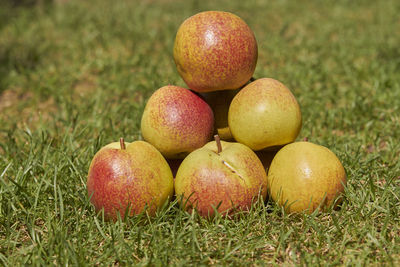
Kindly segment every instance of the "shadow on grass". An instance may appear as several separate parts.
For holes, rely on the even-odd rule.
[[[7,78],[12,71],[20,72],[34,69],[40,59],[40,54],[34,42],[23,43],[10,36],[6,36],[5,41],[0,43],[0,95],[9,86]],[[27,16],[27,13],[31,13],[32,8],[39,7],[48,7],[55,1],[51,0],[0,0],[0,33],[6,26],[22,16]]]
[[[19,7],[23,6],[30,7],[36,5],[40,5],[53,3],[55,1],[53,0],[2,0],[3,4],[12,7]]]
[[[20,72],[34,69],[39,62],[40,58],[40,54],[38,50],[32,45],[28,44],[26,45],[12,41],[7,43],[0,46],[0,94],[9,86],[7,78],[12,71]]]

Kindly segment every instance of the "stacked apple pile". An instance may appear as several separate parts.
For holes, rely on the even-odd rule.
[[[309,142],[295,142],[301,128],[301,111],[296,98],[284,84],[272,78],[252,79],[257,62],[258,48],[254,34],[245,22],[236,15],[226,12],[209,11],[197,14],[184,21],[177,33],[174,46],[174,59],[179,73],[189,88],[167,85],[155,91],[148,101],[142,116],[141,129],[144,141],[125,143],[123,139],[102,148],[94,157],[90,166],[87,184],[88,194],[97,211],[104,210],[105,217],[115,220],[119,216],[133,215],[145,211],[152,215],[173,196],[174,191],[183,208],[189,211],[195,208],[201,216],[212,216],[216,213],[229,214],[239,210],[248,210],[256,199],[265,200],[269,191],[270,197],[289,212],[303,211],[311,212],[316,209],[330,206],[345,188],[346,176],[342,164],[329,149]]]

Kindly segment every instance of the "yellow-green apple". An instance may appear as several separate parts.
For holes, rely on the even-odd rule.
[[[170,169],[166,161],[159,151],[150,144],[143,141],[137,141],[130,143],[125,143],[122,138],[119,143],[115,142],[105,146],[96,153],[90,165],[87,181],[87,188],[89,197],[97,212],[104,209],[104,214],[106,219],[116,220],[119,212],[121,217],[130,216],[146,211],[149,215],[154,215],[157,209],[163,205],[173,194],[173,177]],[[129,214],[125,213],[129,210]]]
[[[280,82],[274,79],[268,78],[262,78],[254,81],[245,86],[233,99],[229,108],[228,117],[228,125],[235,140],[248,146],[253,150],[272,149],[294,141],[298,135],[300,131],[302,123],[300,107],[296,99],[290,90]]]
[[[184,159],[178,170],[175,180],[175,193],[182,206],[189,211],[195,208],[201,216],[208,217],[214,216],[216,210],[223,215],[229,214],[237,210],[248,210],[253,202],[260,197],[265,200],[267,192],[267,180],[266,173],[261,162],[253,151],[245,145],[239,143],[220,141],[218,140],[210,142],[203,147],[192,152]]]
[[[205,92],[230,89],[237,89],[249,81],[253,74],[256,66],[258,54],[257,43],[254,34],[247,24],[239,17],[229,12],[215,11],[205,11],[197,14],[185,20],[178,29],[174,45],[173,56],[179,73],[190,89],[199,92]]]
[[[233,140],[233,137],[229,128],[228,123],[228,116],[229,106],[233,98],[238,92],[240,89],[235,90],[230,90],[218,91],[203,93],[201,95],[213,110],[214,118],[214,131],[219,135],[222,140],[229,141]]]
[[[322,210],[330,206],[343,191],[346,183],[346,176],[345,171],[340,161],[334,153],[326,147],[308,142],[301,141],[289,144],[280,149],[273,159],[268,172],[268,184],[271,198],[281,206],[283,206],[288,213],[297,212],[305,212],[310,213],[319,208]]]
[[[156,90],[150,98],[147,103],[142,116],[141,125],[141,130],[143,138],[154,146],[167,158],[182,158],[192,151],[205,145],[212,138],[214,121],[212,109],[209,106],[200,96],[189,90],[178,86],[169,85]]]

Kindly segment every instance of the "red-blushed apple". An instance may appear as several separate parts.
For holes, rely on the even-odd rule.
[[[178,29],[174,45],[173,56],[179,73],[190,89],[199,92],[206,92],[220,90],[235,89],[239,88],[249,81],[253,74],[257,63],[258,52],[257,43],[254,34],[247,24],[239,17],[229,12],[215,11],[205,11],[197,14],[185,20]]]
[[[269,78],[261,78],[250,83],[240,90],[233,99],[229,108],[228,117],[228,124],[231,132],[235,140],[248,146],[254,150],[273,149],[291,142],[295,141],[301,129],[302,121],[300,107],[295,97],[289,89],[279,81]]]
[[[212,138],[214,121],[212,109],[201,97],[189,90],[178,86],[169,85],[156,90],[150,98],[147,103],[142,116],[141,125],[141,130],[143,138],[154,146],[167,158],[183,158],[192,151],[205,145]]]
[[[228,113],[230,104],[235,95],[239,92],[240,88],[235,90],[228,90],[218,91],[203,93],[201,95],[213,110],[214,118],[214,129],[215,133],[219,135],[221,140],[229,141],[233,141],[233,137],[229,128],[228,123]]]
[[[90,165],[87,181],[87,185],[88,195],[97,212],[104,209],[104,215],[106,219],[116,220],[119,212],[121,217],[130,216],[144,212],[148,212],[149,215],[154,215],[157,209],[164,205],[173,195],[173,177],[170,169],[166,161],[158,150],[150,144],[143,141],[137,141],[130,143],[125,143],[122,138],[119,143],[115,142],[105,146],[96,153]],[[129,210],[129,214],[124,213]]]
[[[175,190],[176,196],[182,207],[189,211],[195,208],[202,217],[213,217],[216,209],[221,215],[226,215],[238,210],[249,210],[253,202],[261,198],[265,200],[267,192],[267,180],[266,173],[261,162],[253,151],[245,145],[239,143],[220,141],[216,138],[217,141],[210,142],[203,147],[192,152],[184,159],[179,168],[175,180]]]
[[[323,210],[332,205],[339,196],[343,193],[346,182],[346,176],[345,171],[340,161],[332,151],[325,147],[309,142],[296,142],[287,145],[278,151],[271,163],[268,173],[268,184],[271,198],[281,206],[289,213],[298,212],[302,212],[311,213],[318,208]]]

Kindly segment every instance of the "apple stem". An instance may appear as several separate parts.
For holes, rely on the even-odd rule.
[[[120,140],[120,146],[122,150],[125,150],[126,148],[124,140],[125,139],[121,137]]]
[[[218,135],[214,135],[214,138],[216,142],[217,146],[217,151],[218,155],[222,150],[222,147],[219,135],[217,134]]]

